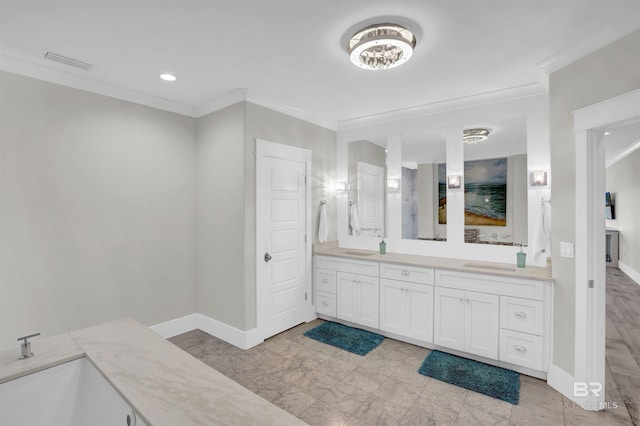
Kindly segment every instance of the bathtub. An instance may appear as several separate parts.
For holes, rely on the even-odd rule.
[[[143,422],[103,376],[86,358],[81,358],[0,384],[0,424],[15,426],[107,426],[146,426]]]

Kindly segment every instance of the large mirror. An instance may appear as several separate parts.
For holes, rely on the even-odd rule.
[[[402,174],[400,187],[402,198],[402,239],[446,241],[446,142],[443,128],[424,132],[403,134],[401,141]]]
[[[349,202],[348,219],[349,235],[354,236],[369,237],[386,236],[386,202],[387,180],[386,153],[386,138],[353,141],[348,143],[348,198]]]
[[[464,145],[464,191],[465,243],[472,243],[502,245],[527,244],[528,214],[527,197],[527,133],[525,117],[513,117],[486,123],[465,126]]]

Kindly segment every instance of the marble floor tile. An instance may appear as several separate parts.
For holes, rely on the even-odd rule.
[[[520,402],[519,404],[513,407],[511,417],[510,424],[514,426],[555,426],[564,424],[564,411],[562,407],[557,407],[553,409],[544,408],[538,405],[531,404],[526,402]]]
[[[469,390],[455,424],[466,425],[478,424],[485,425],[497,425],[508,424],[512,413],[513,405],[507,402],[490,397],[486,395],[471,391]]]
[[[432,418],[420,411],[410,408],[402,420],[399,425],[402,426],[449,426],[454,423],[444,423]]]
[[[368,423],[375,426],[386,426],[397,425],[401,422],[408,410],[408,408],[399,406],[390,401],[374,395],[365,402],[355,413],[355,417]]]
[[[263,346],[268,350],[282,356],[287,357],[292,357],[305,348],[304,346],[296,342],[286,338],[276,338],[281,335],[278,335],[273,338],[268,339],[264,341]]]
[[[611,402],[607,409],[600,411],[588,411],[566,400],[564,412],[565,418],[565,425],[570,426],[632,426],[633,424],[626,408],[623,402]]]
[[[351,416],[327,403],[320,401],[316,401],[301,413],[298,417],[307,423],[312,426],[339,426],[344,425]]]
[[[402,361],[394,360],[387,359],[380,356],[373,356],[366,357],[362,364],[359,365],[362,367],[371,370],[376,373],[387,376],[390,376],[399,366],[403,364]]]
[[[332,389],[339,383],[338,379],[329,376],[319,369],[315,369],[295,383],[294,385],[309,394],[316,398],[321,398],[326,393]]]
[[[359,388],[367,392],[374,393],[387,378],[386,377],[372,372],[361,367],[357,367],[342,380],[346,383]]]
[[[424,388],[430,379],[429,377],[418,373],[418,368],[410,365],[406,363],[403,363],[392,373],[390,377],[403,383],[411,385],[416,385],[421,386]]]
[[[438,424],[444,424],[453,425],[462,407],[465,395],[460,399],[454,399],[449,395],[438,393],[434,393],[430,392],[425,388],[415,402],[410,408],[411,416],[423,416]]]
[[[284,390],[276,399],[271,402],[295,416],[298,416],[315,402],[316,398],[294,387]]]
[[[623,374],[640,378],[640,368],[628,347],[623,341],[618,341],[606,340],[606,358],[613,373]]]
[[[404,383],[393,378],[388,378],[377,390],[374,395],[391,402],[399,406],[407,408],[407,409],[411,407],[423,390],[426,384],[415,383],[411,384]]]
[[[357,364],[350,363],[342,360],[330,357],[321,364],[318,368],[326,374],[337,379],[341,380],[350,373],[354,371],[358,366]]]
[[[372,393],[363,390],[343,382],[340,382],[322,396],[321,400],[351,415],[355,413],[358,408],[372,396]]]
[[[559,392],[552,388],[543,381],[527,377],[521,375],[520,397],[520,401],[525,401],[526,403],[550,410],[555,410],[562,409],[563,397]]]
[[[466,395],[469,391],[466,389],[432,378],[425,386],[423,393],[427,393],[426,392],[447,398],[462,403],[466,397]]]
[[[633,376],[629,376],[613,372],[614,379],[618,386],[622,398],[632,421],[636,425],[640,425],[640,378]]]

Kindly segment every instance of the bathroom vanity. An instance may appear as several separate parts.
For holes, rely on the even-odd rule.
[[[537,267],[517,268],[513,265],[390,253],[382,255],[372,251],[337,248],[315,250],[314,261],[315,303],[317,313],[321,318],[357,326],[400,340],[470,358],[545,379],[550,361],[552,337],[553,280],[548,276],[545,268]]]

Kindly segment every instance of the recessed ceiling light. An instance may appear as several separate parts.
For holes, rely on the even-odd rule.
[[[168,73],[164,73],[159,75],[160,78],[165,81],[172,82],[177,80],[177,78],[175,75]]]
[[[396,24],[378,24],[366,27],[356,32],[349,41],[347,47],[347,51],[353,64],[361,68],[372,70],[380,70],[394,68],[404,63],[412,56],[414,48],[416,44],[416,39],[413,33],[404,27]]]
[[[607,136],[611,134],[611,132],[604,132],[604,135]]]

